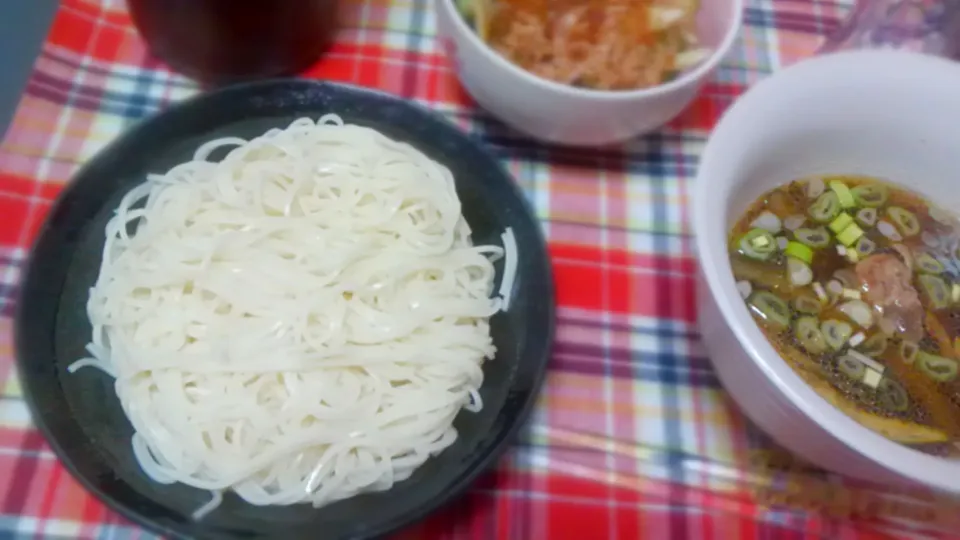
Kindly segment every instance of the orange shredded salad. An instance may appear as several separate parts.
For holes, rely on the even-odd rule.
[[[678,54],[697,49],[694,31],[696,9],[690,0],[475,0],[486,3],[484,20],[478,20],[478,32],[497,51],[511,61],[538,76],[564,84],[602,90],[626,90],[646,88],[664,83],[685,67],[677,64]]]

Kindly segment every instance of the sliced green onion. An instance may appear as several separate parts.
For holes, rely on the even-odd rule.
[[[839,181],[833,181],[828,184],[830,188],[837,196],[838,202],[842,208],[850,208],[855,206],[855,199],[849,188],[846,185]]]
[[[881,184],[866,184],[852,188],[852,194],[858,205],[866,207],[877,207],[881,206],[886,202],[888,195],[888,191],[887,187]]]
[[[948,306],[950,302],[950,291],[942,278],[933,275],[925,274],[921,274],[918,278],[921,288],[929,300],[934,309],[942,309]]]
[[[901,207],[892,206],[887,209],[887,214],[903,235],[907,237],[915,235],[919,233],[920,227],[919,223],[915,215],[911,212]]]
[[[941,382],[948,382],[956,378],[958,371],[958,363],[954,360],[922,351],[917,352],[917,365],[926,375],[935,380]]]
[[[849,262],[855,264],[859,262],[860,257],[855,249],[848,249],[845,255]]]
[[[744,235],[740,242],[740,253],[748,257],[759,260],[766,260],[777,250],[777,243],[771,232],[757,228],[749,231]]]
[[[848,214],[844,212],[838,215],[834,220],[830,222],[829,229],[836,234],[838,234],[844,230],[850,225],[854,223],[854,219]]]
[[[811,283],[813,279],[813,274],[812,270],[808,264],[800,260],[793,257],[788,257],[786,266],[788,278],[791,284],[796,287],[802,287]]]
[[[885,350],[888,343],[888,339],[882,332],[878,332],[867,338],[860,348],[859,346],[859,351],[868,356],[872,357],[876,357],[882,354]]]
[[[837,195],[834,191],[829,191],[821,194],[810,208],[808,212],[811,218],[818,222],[825,223],[833,219],[840,211],[841,207]]]
[[[869,329],[873,323],[873,319],[872,308],[867,304],[861,300],[851,300],[839,306],[839,310],[860,326]]]
[[[837,367],[840,372],[851,379],[858,382],[862,380],[866,371],[866,367],[863,363],[849,355],[843,355],[837,359]]]
[[[864,235],[864,231],[859,226],[854,223],[852,223],[837,235],[837,239],[846,246],[851,246]]]
[[[775,328],[785,328],[789,326],[791,316],[791,312],[787,303],[779,297],[772,293],[765,291],[755,291],[748,300],[751,311],[767,324]]]
[[[877,361],[855,350],[850,350],[846,354],[858,360],[869,368],[873,369],[879,373],[883,373],[885,370],[885,366]]]
[[[821,302],[816,298],[807,294],[800,294],[793,299],[793,306],[796,311],[807,314],[815,315],[819,314],[822,308]]]
[[[830,243],[830,236],[826,229],[822,227],[812,229],[810,228],[801,228],[796,230],[794,234],[796,239],[804,244],[813,248],[822,248],[827,247]]]
[[[877,246],[876,243],[867,237],[863,235],[857,242],[855,248],[855,252],[859,255],[863,257],[867,256],[875,252]]]
[[[808,264],[812,263],[814,254],[811,248],[799,242],[789,241],[784,252],[788,256],[793,257],[802,261]]]
[[[880,404],[886,409],[893,412],[901,412],[906,411],[909,407],[910,401],[907,393],[901,385],[889,378],[885,378],[877,385],[877,397]]]
[[[878,213],[875,208],[864,208],[857,211],[856,216],[857,221],[862,225],[866,227],[871,227],[876,224],[877,220]]]
[[[801,347],[808,352],[812,354],[819,354],[826,351],[827,345],[823,335],[818,327],[818,320],[814,317],[799,317],[794,326],[794,335]]]
[[[837,297],[841,296],[843,292],[844,288],[843,282],[838,279],[833,279],[828,282],[826,287],[828,292]]]
[[[920,253],[915,257],[914,262],[917,268],[922,272],[933,274],[939,274],[944,271],[944,267],[942,263],[927,253]]]
[[[840,350],[846,343],[852,334],[853,330],[852,326],[848,323],[836,320],[827,320],[820,324],[820,329],[828,345],[835,350]]]
[[[771,211],[764,211],[754,219],[751,224],[751,228],[756,228],[766,230],[774,234],[779,233],[782,227],[782,223],[779,217]]]
[[[813,289],[817,297],[821,304],[829,302],[829,298],[824,287],[821,283],[817,282],[813,284]]]
[[[835,279],[834,279],[827,282],[826,287],[828,298],[830,304],[834,304],[842,295],[844,288],[841,282]]]

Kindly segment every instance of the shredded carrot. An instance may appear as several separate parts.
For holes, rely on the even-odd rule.
[[[669,79],[677,70],[675,63],[678,54],[696,48],[693,31],[695,11],[688,0],[541,0],[491,0],[486,7],[492,11],[487,16],[488,28],[478,28],[478,34],[485,37],[492,47],[521,67],[539,76],[561,83],[605,90],[620,90],[644,88],[661,84]]]

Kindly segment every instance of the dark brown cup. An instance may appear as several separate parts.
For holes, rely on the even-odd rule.
[[[308,67],[317,60],[329,45],[338,26],[338,0],[128,0],[128,7],[133,21],[152,54],[180,73],[205,83],[217,84],[296,73]]]

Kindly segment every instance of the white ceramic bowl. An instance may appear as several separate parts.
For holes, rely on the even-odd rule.
[[[733,44],[742,22],[743,0],[712,0],[704,2],[697,20],[698,35],[703,45],[712,49],[715,54],[694,69],[667,83],[650,89],[630,91],[598,91],[581,89],[556,83],[533,75],[508,61],[481,41],[457,11],[453,0],[434,0],[439,35],[464,87],[479,104],[510,126],[533,137],[550,142],[580,146],[598,146],[622,141],[657,128],[675,117],[693,100],[702,84],[716,68]]]
[[[754,323],[737,291],[727,256],[726,234],[738,217],[761,193],[797,177],[820,174],[857,173],[886,178],[920,192],[948,208],[960,211],[960,184],[958,178],[960,127],[960,65],[938,58],[893,51],[857,51],[818,57],[787,68],[756,85],[735,103],[714,130],[701,161],[695,189],[693,217],[700,268],[699,313],[702,337],[722,383],[751,419],[785,447],[832,471],[890,484],[920,483],[960,494],[960,462],[933,457],[892,442],[863,427],[823,400],[782,360]]]

